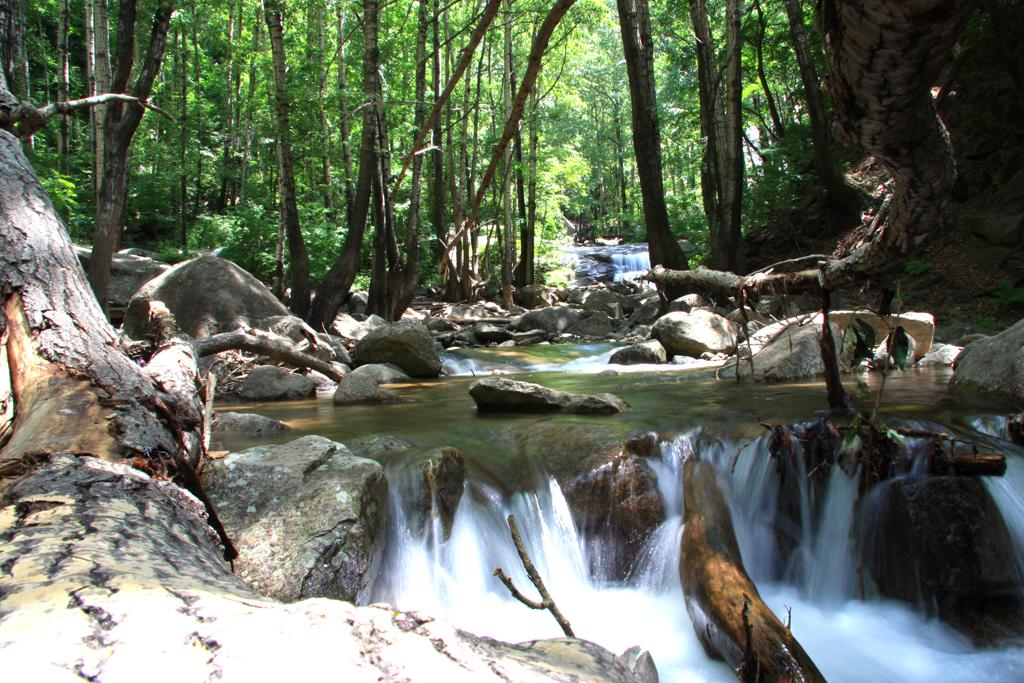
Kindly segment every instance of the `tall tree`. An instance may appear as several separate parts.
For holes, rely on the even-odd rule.
[[[814,155],[814,166],[830,206],[837,211],[845,213],[855,212],[860,203],[856,192],[846,184],[836,165],[833,154],[833,142],[824,102],[824,98],[814,64],[800,0],[784,0],[789,22],[791,39],[803,86],[811,130]]]
[[[94,292],[104,311],[107,307],[112,257],[118,246],[124,225],[127,192],[129,147],[142,118],[143,109],[139,106],[122,102],[113,102],[106,105],[104,128],[103,172],[100,181],[97,219],[93,240],[93,250],[90,260],[89,279]],[[159,0],[153,18],[149,40],[138,76],[129,93],[140,101],[147,101],[162,63],[173,5],[172,0]],[[128,93],[128,82],[135,66],[135,48],[136,0],[122,0],[119,10],[117,41],[110,91],[117,93]],[[95,17],[98,27],[100,19],[98,11]],[[103,0],[97,0],[96,8],[103,4]],[[97,53],[97,66],[101,60]]]
[[[652,263],[675,269],[688,269],[686,256],[671,233],[663,185],[659,121],[657,110],[654,71],[654,54],[647,0],[616,0],[631,99],[633,144],[637,165],[647,235]]]
[[[271,46],[273,64],[278,163],[279,197],[279,218],[288,242],[291,287],[290,308],[301,317],[307,316],[310,304],[310,281],[308,257],[299,221],[289,115],[291,100],[288,90],[287,68],[283,32],[283,4],[278,0],[263,0],[264,14]]]
[[[725,62],[720,71],[716,63],[716,49],[710,26],[706,0],[690,0],[690,14],[697,50],[701,130],[705,143],[701,171],[702,197],[709,230],[710,253],[709,260],[713,267],[726,270],[736,270],[738,266],[740,237],[744,163],[742,153],[742,82],[741,63],[742,49],[741,16],[738,0],[726,0],[726,39]]]

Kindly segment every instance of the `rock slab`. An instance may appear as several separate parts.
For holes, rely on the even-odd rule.
[[[611,394],[586,395],[559,391],[544,387],[540,385],[497,377],[488,377],[477,381],[470,385],[469,392],[480,412],[562,412],[582,414],[610,414],[622,412],[628,408],[624,401]]]
[[[1024,403],[1024,319],[1014,325],[1000,333],[991,337],[979,340],[965,347],[958,359],[955,373],[951,381],[953,385],[1012,398]]]
[[[381,560],[387,511],[387,481],[379,463],[355,456],[343,445],[318,436],[307,436],[284,445],[256,447],[212,462],[204,469],[203,482],[239,552],[235,572],[258,592],[286,602],[309,597],[330,597],[356,602],[365,596]]]
[[[424,325],[412,320],[403,320],[392,324],[373,329],[363,336],[355,345],[352,356],[355,363],[361,365],[372,363],[391,363],[413,378],[431,378],[439,376],[441,369],[441,360],[435,348],[432,335]]]

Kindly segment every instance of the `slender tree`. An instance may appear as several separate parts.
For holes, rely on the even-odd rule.
[[[287,69],[283,33],[283,4],[278,0],[264,0],[263,9],[272,51],[273,64],[278,160],[279,204],[280,223],[288,241],[291,287],[290,308],[302,318],[308,313],[310,304],[310,282],[308,257],[299,222],[291,141],[291,126],[289,116],[291,100],[288,90]]]
[[[633,146],[637,164],[647,237],[652,263],[675,269],[688,268],[687,258],[670,231],[662,174],[660,130],[657,110],[654,74],[654,56],[647,0],[617,0],[617,5],[632,107]]]
[[[142,118],[143,109],[136,105],[114,102],[106,105],[104,128],[103,173],[101,177],[97,218],[90,261],[89,281],[104,312],[107,308],[112,256],[118,247],[124,222],[127,193],[129,147]],[[159,0],[153,18],[149,41],[137,78],[129,94],[141,101],[147,101],[161,66],[173,4],[172,0]],[[118,28],[118,41],[111,83],[111,92],[125,93],[135,64],[135,46],[136,0],[122,0],[119,11]],[[103,0],[97,0],[97,8]]]

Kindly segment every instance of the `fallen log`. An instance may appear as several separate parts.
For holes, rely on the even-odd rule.
[[[340,381],[346,376],[331,364],[272,340],[254,335],[240,329],[235,331],[216,335],[192,341],[192,346],[199,357],[210,355],[229,350],[240,350],[263,355],[273,360],[294,366],[307,368],[317,371],[335,381]]]
[[[713,465],[690,458],[684,466],[684,530],[680,558],[680,573],[688,612],[698,637],[709,656],[722,659],[737,671],[741,681],[773,682],[825,682],[823,676],[790,631],[765,604],[743,566],[728,507],[720,491]]]
[[[951,459],[953,471],[956,475],[971,476],[1004,476],[1007,467],[1005,457],[998,454],[965,454],[961,455],[954,455]]]

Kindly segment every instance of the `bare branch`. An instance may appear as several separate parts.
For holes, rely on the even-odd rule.
[[[499,568],[495,569],[493,575],[498,577],[516,599],[532,609],[547,609],[555,619],[567,637],[575,637],[569,622],[560,611],[548,592],[540,575],[528,554],[517,526],[513,515],[509,515],[507,521],[515,547],[528,577],[538,591],[541,597],[541,601],[533,601],[523,595],[515,586],[511,579]]]
[[[76,111],[112,102],[125,102],[135,104],[145,109],[151,110],[173,121],[173,117],[169,113],[146,100],[122,93],[105,93],[84,98],[50,103],[40,108],[23,101],[11,106],[0,115],[0,127],[14,131],[20,139],[27,139],[43,127],[51,117],[58,115],[67,115]]]
[[[240,329],[233,332],[223,333],[192,341],[192,345],[199,357],[210,355],[228,350],[236,349],[257,353],[294,366],[313,369],[336,381],[340,381],[345,376],[333,366],[312,356],[295,350],[282,344],[250,334]]]

